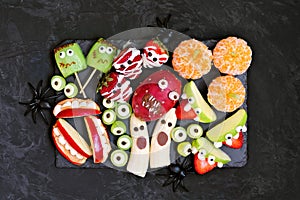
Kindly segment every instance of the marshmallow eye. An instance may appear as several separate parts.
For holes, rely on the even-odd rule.
[[[194,110],[197,115],[198,115],[203,111],[199,108],[195,108]]]
[[[162,89],[166,89],[168,86],[168,81],[164,79],[161,79],[158,83],[159,88]]]
[[[73,56],[74,55],[74,51],[72,49],[68,49],[67,52],[67,56]]]
[[[64,53],[63,51],[59,53],[59,57],[63,59],[64,57],[65,59],[65,51]]]
[[[169,96],[170,99],[175,101],[179,99],[180,95],[175,91],[171,91],[173,92],[170,92],[168,96]]]
[[[100,46],[99,49],[100,54],[101,53],[105,53],[106,52],[106,48],[104,46]]]
[[[198,154],[198,158],[201,160],[204,160],[207,153],[208,152],[204,149],[200,149]]]
[[[210,165],[214,165],[215,163],[215,156],[210,155],[208,158],[208,164]]]
[[[111,54],[113,52],[113,48],[111,47],[107,47],[106,49],[106,53],[109,54]]]

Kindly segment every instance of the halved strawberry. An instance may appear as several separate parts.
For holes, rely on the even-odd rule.
[[[198,153],[194,155],[194,168],[197,173],[202,175],[214,169],[217,165],[217,163],[212,164],[214,165],[209,164],[208,159],[209,158],[206,158],[202,160],[201,161],[198,157]]]
[[[232,143],[231,145],[227,144],[226,141],[223,141],[222,143],[227,146],[231,148],[238,149],[242,147],[243,145],[243,132],[241,131],[237,134],[239,135],[237,139],[233,138],[231,139]]]
[[[188,110],[190,111],[185,111],[184,108],[188,103],[188,100],[186,99],[182,99],[184,100],[181,100],[179,104],[176,108],[176,115],[179,120],[192,120],[196,118],[197,116],[197,114],[195,113],[193,109]]]
[[[54,116],[57,118],[68,118],[81,117],[91,115],[96,115],[101,113],[100,108],[93,100],[89,99],[83,99],[74,98],[70,99],[66,99],[60,102],[54,107],[53,112]]]
[[[110,72],[112,73],[107,74],[99,83],[97,87],[97,91],[99,91],[102,96],[104,96],[111,93],[112,89],[116,86],[118,82],[118,78],[119,74],[115,72]]]
[[[153,39],[149,41],[148,41],[145,46],[143,50],[143,56],[142,54],[143,60],[143,66],[147,68],[148,67],[150,68],[155,67],[159,67],[165,63],[166,63],[169,57],[169,54],[167,49],[162,42],[157,39]]]

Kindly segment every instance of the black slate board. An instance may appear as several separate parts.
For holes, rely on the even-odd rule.
[[[149,39],[157,37],[166,45],[170,52],[170,57],[168,62],[160,69],[170,69],[172,52],[180,42],[190,38],[190,37],[174,30],[151,27],[141,28],[125,31],[107,39],[116,46],[121,49],[129,40],[132,46],[141,49]],[[231,161],[223,167],[243,167],[247,162],[247,131],[244,135],[244,143],[241,149],[234,149],[224,146],[220,148],[231,157]],[[117,170],[126,171],[126,167],[120,168],[116,168],[109,162],[109,158],[104,164],[94,164],[92,158],[89,158],[86,163],[80,166],[73,165],[60,155],[58,151],[56,151],[56,160],[55,165],[59,168],[103,168],[107,167],[114,168]],[[206,99],[207,89],[208,84],[216,77],[222,75],[213,65],[211,71],[200,79],[194,80],[205,99]],[[98,71],[96,75],[95,75],[88,86],[85,91],[88,97],[92,98],[99,104],[101,104],[100,95],[96,95],[95,90],[101,75]],[[59,46],[67,43],[76,42],[81,46],[84,55],[87,55],[91,46],[97,41],[93,40],[67,40],[58,45]],[[215,109],[214,110],[217,115],[217,120],[210,124],[205,124],[201,123],[205,133],[205,131],[224,120],[226,118],[230,116],[234,113],[226,113],[220,112]],[[82,118],[77,118],[70,121],[84,138],[88,141],[88,138]],[[134,81],[133,89],[139,85],[137,84],[150,74],[154,72],[154,69],[143,69],[143,74],[138,79]],[[80,80],[84,83],[92,72],[93,68],[88,67],[87,69],[79,73]],[[236,77],[240,79],[245,87],[247,93],[247,72]],[[218,40],[205,40],[204,42],[212,51]],[[171,153],[171,159],[173,162],[177,158],[176,151],[176,146],[173,141],[172,144],[171,149],[173,149],[173,153]],[[195,123],[195,121],[187,120],[189,121],[180,121],[180,126],[186,126],[191,123]],[[148,124],[149,133],[151,134],[151,130],[154,128],[155,122]],[[247,95],[245,101],[241,108],[247,109]],[[109,133],[111,141],[116,141],[115,137]],[[177,75],[178,78],[182,80],[183,86],[186,81]],[[112,144],[114,150],[116,146]],[[155,171],[152,169],[147,169],[150,171]],[[128,119],[125,123],[128,124]]]

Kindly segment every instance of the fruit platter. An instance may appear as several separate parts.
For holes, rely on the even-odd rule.
[[[134,174],[139,177],[145,177],[148,173],[164,168],[170,168],[172,173],[178,174],[177,168],[185,173],[190,172],[203,175],[217,168],[244,166],[247,162],[247,71],[251,63],[252,52],[246,41],[235,36],[226,37],[219,40],[198,40],[171,29],[152,27],[147,27],[129,30],[107,38],[100,38],[96,40],[69,40],[57,45],[53,52],[55,73],[51,76],[51,87],[55,92],[55,104],[51,108],[55,121],[51,126],[53,143],[56,148],[56,168],[110,168]],[[179,185],[181,177],[175,175],[172,181]]]

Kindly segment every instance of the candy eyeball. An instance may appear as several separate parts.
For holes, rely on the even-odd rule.
[[[74,55],[74,51],[72,49],[68,49],[67,52],[68,57],[69,56],[73,56]]]
[[[195,101],[196,100],[192,97],[189,97],[188,100],[189,104],[193,104]]]
[[[111,54],[113,52],[113,48],[111,47],[107,47],[106,49],[106,53],[109,54]]]
[[[226,134],[225,137],[226,140],[231,140],[233,138],[232,134]]]
[[[170,92],[168,96],[169,96],[170,99],[175,101],[178,100],[180,95],[175,91],[171,91],[173,92]]]
[[[101,53],[105,53],[106,52],[106,48],[104,46],[100,46],[99,49],[100,54]]]
[[[207,153],[205,149],[200,149],[198,154],[198,158],[201,160],[204,160]]]
[[[197,115],[198,115],[203,111],[199,108],[195,108],[194,110]]]
[[[215,156],[210,155],[208,158],[208,164],[213,165],[215,164]]]
[[[63,59],[65,56],[65,51],[64,53],[63,51],[59,53],[59,57]]]
[[[159,88],[162,89],[166,89],[168,86],[168,81],[164,79],[161,79],[158,83]]]

